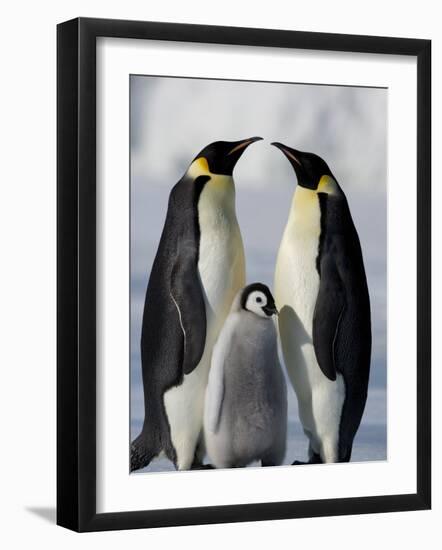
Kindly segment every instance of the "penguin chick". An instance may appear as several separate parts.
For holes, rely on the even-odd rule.
[[[277,333],[272,317],[277,311],[273,297],[266,284],[254,283],[243,288],[236,296],[213,351],[205,402],[204,429],[207,452],[212,464],[217,468],[243,467],[258,459],[265,466],[280,465],[285,457],[287,425],[287,398],[285,381],[277,353]]]

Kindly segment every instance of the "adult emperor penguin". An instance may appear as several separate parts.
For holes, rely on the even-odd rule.
[[[171,191],[165,223],[156,256],[154,260],[146,293],[141,336],[141,356],[144,392],[145,416],[142,431],[131,445],[131,471],[146,467],[155,456],[164,455],[172,461],[177,469],[184,470],[200,466],[204,455],[202,435],[204,398],[213,345],[237,291],[245,284],[245,262],[243,244],[235,210],[235,189],[232,173],[236,163],[248,146],[261,138],[254,137],[234,142],[219,141],[206,146],[195,158],[185,174]]]
[[[287,418],[287,400],[285,379],[279,362],[277,350],[277,332],[272,316],[277,313],[274,300],[267,286],[255,282],[241,290],[236,297],[214,348],[205,401],[204,430],[208,456],[216,468],[243,467],[258,459],[265,466],[280,465],[284,459],[286,444]]]
[[[317,155],[296,150],[279,143],[273,143],[288,159],[295,171],[298,181],[278,255],[275,276],[275,293],[277,306],[280,310],[279,321],[280,340],[287,369],[298,399],[300,419],[309,441],[309,462],[350,462],[353,442],[365,407],[370,368],[371,338],[370,303],[361,247],[345,195],[325,161]]]

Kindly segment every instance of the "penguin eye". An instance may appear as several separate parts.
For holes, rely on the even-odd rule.
[[[257,303],[261,303],[262,302],[262,298],[261,297],[257,297],[256,300]]]

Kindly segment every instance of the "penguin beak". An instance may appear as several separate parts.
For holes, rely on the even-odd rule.
[[[262,308],[266,315],[270,316],[274,315],[278,315],[279,313],[275,305],[275,304],[271,305],[267,305]]]
[[[257,136],[243,140],[229,143],[229,149],[223,153],[222,158],[217,161],[222,165],[220,166],[215,166],[213,170],[216,172],[216,167],[221,171],[218,173],[232,174],[233,169],[247,147],[253,143],[263,139]]]
[[[310,178],[306,172],[303,160],[305,153],[289,147],[281,143],[277,142],[274,142],[270,144],[281,150],[284,155],[286,156],[295,172],[298,182],[301,187],[305,187],[311,189],[316,189],[316,185],[314,186],[309,184]]]
[[[234,147],[226,154],[228,155],[232,155],[230,154],[238,153],[240,150],[242,154],[244,149],[254,142],[262,140],[264,138],[257,136],[255,136],[235,143]]]
[[[277,142],[273,142],[270,144],[281,150],[291,163],[295,169],[296,171],[296,166],[294,165],[297,165],[302,168],[302,164],[300,160],[299,161],[300,155],[301,157],[300,152],[292,148],[288,147],[281,143]]]

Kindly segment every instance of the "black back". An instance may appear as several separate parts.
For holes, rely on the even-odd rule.
[[[316,356],[321,369],[330,380],[335,380],[337,372],[341,373],[345,381],[346,396],[341,417],[339,450],[340,460],[349,460],[354,437],[359,426],[366,400],[369,376],[371,353],[371,320],[369,296],[360,242],[350,212],[345,195],[340,192],[336,194],[318,193],[321,212],[321,233],[317,261],[317,268],[320,278],[320,286],[316,303],[313,324],[313,339]]]

